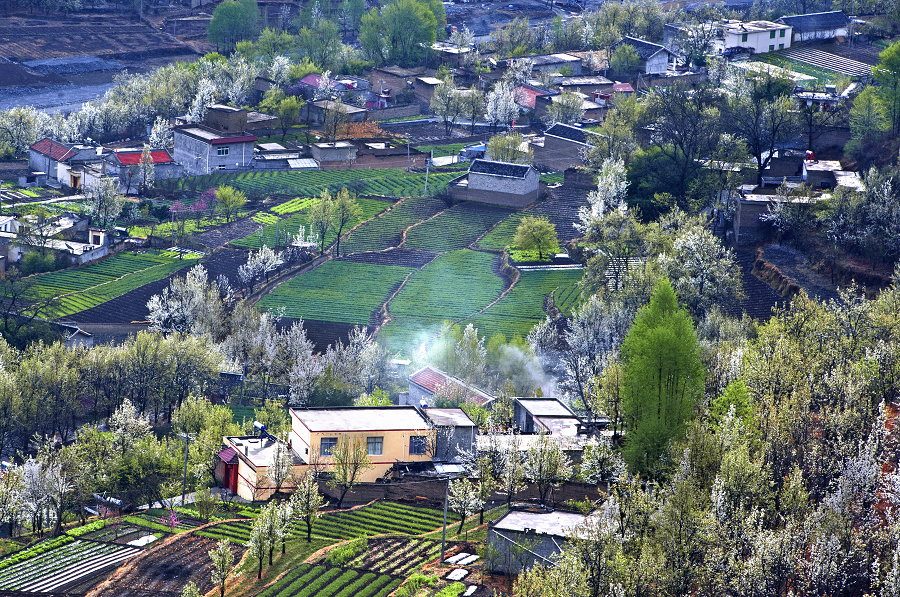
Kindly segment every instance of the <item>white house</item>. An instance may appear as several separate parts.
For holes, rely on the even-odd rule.
[[[540,186],[539,173],[533,166],[477,159],[472,164],[466,174],[450,182],[450,195],[456,200],[465,200],[514,207],[523,207],[532,203],[538,199]]]
[[[674,62],[675,56],[672,52],[663,46],[632,37],[625,37],[621,40],[610,47],[610,56],[619,46],[628,45],[634,49],[641,61],[641,68],[645,74],[665,74],[668,70],[670,63]]]
[[[791,38],[792,26],[769,21],[756,21],[748,22],[727,21],[723,23],[724,49],[739,48],[750,49],[754,54],[774,51],[789,48],[791,44]]]

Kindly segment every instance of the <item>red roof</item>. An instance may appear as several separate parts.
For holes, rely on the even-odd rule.
[[[429,367],[426,367],[410,377],[410,382],[411,381],[431,392],[435,392],[439,383],[447,383],[447,376]]]
[[[233,448],[229,447],[222,450],[218,453],[218,457],[224,462],[228,464],[233,464],[237,459],[237,452]]]
[[[114,153],[116,157],[124,166],[136,165],[140,163],[142,151],[130,151],[124,152],[118,151]],[[174,163],[174,161],[167,151],[163,150],[156,150],[150,152],[153,163],[155,164]]]
[[[629,93],[634,92],[633,87],[628,83],[615,83],[613,86],[613,91],[619,93]]]
[[[42,155],[49,155],[53,160],[61,162],[76,154],[74,150],[60,143],[53,141],[48,138],[44,138],[31,146],[30,149],[34,150]]]
[[[549,95],[549,93],[528,85],[519,85],[515,90],[515,95],[516,103],[534,109],[536,104],[536,98],[539,96]]]

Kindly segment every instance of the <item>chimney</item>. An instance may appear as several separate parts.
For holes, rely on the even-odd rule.
[[[245,445],[244,448],[244,452],[245,456],[246,456],[250,455],[248,453],[249,449],[247,445]]]

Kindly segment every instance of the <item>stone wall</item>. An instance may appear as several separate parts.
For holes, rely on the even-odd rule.
[[[543,147],[534,146],[534,162],[536,166],[554,170],[564,170],[582,165],[582,151],[588,148],[584,145],[545,134]]]
[[[368,120],[380,122],[397,118],[404,118],[419,115],[421,114],[420,106],[419,102],[410,104],[399,105],[381,109],[373,110],[368,111]]]

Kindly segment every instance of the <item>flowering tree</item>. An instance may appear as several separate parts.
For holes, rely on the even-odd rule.
[[[313,524],[318,515],[319,510],[326,503],[323,497],[319,492],[318,484],[313,473],[307,470],[302,475],[298,481],[296,490],[291,498],[291,504],[292,512],[297,516],[306,524],[307,532],[307,543],[311,542],[311,535]]]
[[[540,503],[544,504],[550,489],[558,486],[570,478],[573,471],[569,458],[564,454],[557,438],[552,438],[547,434],[541,433],[528,449],[527,456],[524,463],[524,477],[534,483],[538,490]]]
[[[125,398],[109,419],[109,427],[115,439],[115,444],[121,448],[122,453],[132,450],[139,441],[151,433],[151,426],[148,418],[141,415],[136,407],[129,399]]]
[[[231,549],[231,543],[227,539],[223,539],[216,543],[216,547],[208,552],[212,565],[210,573],[210,577],[213,584],[219,587],[220,593],[220,597],[224,597],[225,593],[225,585],[233,564],[234,559],[234,555]]]

